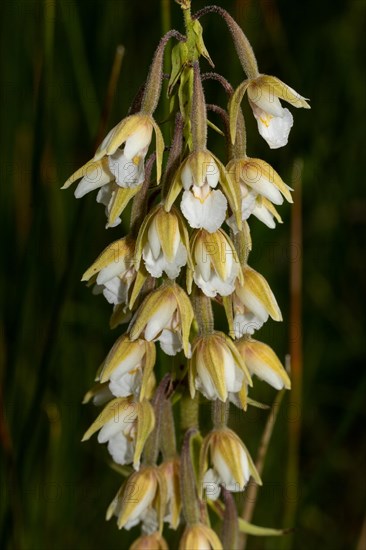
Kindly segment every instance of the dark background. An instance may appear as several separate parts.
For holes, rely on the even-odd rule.
[[[82,273],[106,244],[120,235],[120,228],[104,231],[104,208],[95,203],[95,195],[76,202],[72,193],[58,190],[67,177],[93,154],[116,45],[121,43],[127,48],[108,129],[124,116],[146,73],[159,37],[165,31],[170,7],[172,26],[182,31],[180,9],[174,2],[106,0],[78,1],[5,0],[1,6],[1,189],[0,222],[2,266],[1,273],[1,396],[4,412],[1,416],[1,547],[30,549],[114,549],[127,547],[137,532],[118,532],[114,522],[104,523],[104,511],[121,483],[120,475],[107,467],[107,451],[94,441],[80,445],[81,436],[95,415],[94,407],[81,405],[82,396],[92,383],[96,370],[117,335],[108,330],[109,305],[79,282]],[[245,110],[248,129],[248,154],[268,160],[289,184],[294,160],[303,160],[303,252],[290,244],[290,206],[280,208],[285,223],[273,232],[253,220],[254,250],[250,264],[266,275],[280,303],[285,321],[280,326],[271,322],[258,336],[272,345],[282,359],[289,350],[289,270],[291,261],[303,260],[303,377],[302,404],[286,396],[274,432],[254,519],[257,524],[282,528],[289,497],[286,479],[288,424],[301,412],[300,478],[296,491],[297,514],[292,548],[366,549],[366,534],[360,540],[365,514],[365,395],[366,389],[364,307],[366,198],[364,193],[365,145],[365,80],[361,64],[365,27],[365,3],[359,0],[294,2],[289,0],[217,1],[238,20],[252,42],[261,72],[276,75],[311,100],[312,111],[291,109],[295,119],[288,147],[272,152],[258,135],[251,112]],[[206,44],[218,70],[236,86],[244,78],[227,30],[216,14],[202,19]],[[267,413],[233,418],[254,457]],[[282,542],[276,538],[250,539],[249,548],[281,549]],[[208,101],[225,101],[216,83],[206,83]],[[257,382],[257,397],[271,403],[276,393]],[[210,132],[210,145],[216,153],[223,153],[222,142]],[[193,0],[193,12],[205,3]]]

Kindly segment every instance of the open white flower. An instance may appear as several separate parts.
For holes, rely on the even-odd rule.
[[[194,266],[193,278],[197,286],[209,297],[214,297],[218,294],[222,296],[228,296],[234,291],[236,278],[240,276],[240,265],[234,245],[228,236],[220,229],[213,233],[209,233],[204,230],[200,230],[193,236],[191,244],[192,254]]]
[[[222,191],[215,189],[219,181],[220,176],[219,167],[209,152],[192,153],[184,163],[181,173],[181,179],[184,190],[181,203],[181,210],[191,227],[196,228],[203,228],[210,232],[216,231],[224,223],[227,207],[227,201]]]
[[[247,158],[235,159],[228,164],[227,169],[235,183],[239,186],[241,195],[241,210],[242,220],[247,220],[252,214],[270,228],[275,228],[275,217],[279,222],[283,222],[273,204],[281,205],[285,197],[288,202],[292,203],[291,188],[285,184],[275,170],[267,163],[261,159]],[[226,221],[235,234],[239,232],[233,215]]]
[[[233,343],[224,333],[218,332],[212,332],[212,333],[198,337],[193,345],[192,356],[188,365],[188,370],[190,390],[192,398],[195,396],[196,390],[200,391],[206,398],[212,400],[219,399],[225,403],[230,393],[239,393],[244,383],[252,384],[249,372],[245,364]]]
[[[132,342],[127,335],[122,335],[115,343],[104,362],[99,374],[98,379],[101,383],[109,382],[109,388],[113,395],[117,397],[127,397],[133,395],[138,399],[150,398],[152,386],[154,384],[153,373],[153,368],[155,363],[156,353],[154,343],[139,339]]]
[[[236,346],[251,374],[266,382],[274,388],[280,391],[282,388],[291,389],[291,382],[287,373],[281,362],[276,354],[268,345],[253,339],[235,341]]]
[[[230,131],[232,143],[235,143],[237,127],[237,121],[241,102],[244,96],[245,92],[248,92],[248,98],[258,125],[258,129],[260,134],[272,149],[278,148],[287,144],[289,132],[293,124],[293,119],[292,115],[288,109],[282,107],[280,99],[286,101],[296,108],[310,108],[305,98],[277,78],[272,76],[264,75],[260,75],[246,80],[239,85],[231,97],[229,107],[230,127]]]
[[[276,321],[282,321],[282,316],[280,310],[274,295],[264,277],[249,266],[245,266],[242,270],[242,279],[236,282],[235,289],[233,296],[234,324],[234,328],[236,339],[246,334],[251,336],[255,331],[260,329],[267,320],[269,316]]]
[[[156,154],[157,180],[160,181],[164,143],[160,129],[151,115],[138,113],[124,119],[109,132],[97,150],[93,158],[80,168],[67,180],[62,189],[66,189],[76,181],[80,180],[75,192],[75,197],[80,198],[89,192],[98,189],[97,201],[105,205],[108,218],[107,227],[113,227],[120,223],[120,215],[130,200],[139,190],[145,178],[144,160],[150,144],[153,131],[155,131],[156,141]]]
[[[238,436],[231,430],[227,428],[222,428],[214,430],[207,435],[202,446],[200,461],[200,468],[202,484],[201,489],[205,490],[207,497],[211,500],[217,499],[220,493],[221,485],[231,492],[239,492],[244,491],[251,475],[260,486],[262,484],[259,475],[245,446]]]
[[[281,104],[280,99],[284,100],[296,107],[310,108],[305,99],[294,90],[279,80],[278,78],[265,75],[260,75],[258,78],[251,80],[248,86],[248,98],[258,125],[258,131],[272,149],[278,148],[287,144],[289,133],[293,124],[293,116],[287,108],[283,108]]]
[[[200,150],[191,153],[183,162],[175,174],[165,201],[165,208],[168,212],[182,189],[184,190],[181,202],[181,211],[192,228],[202,228],[211,233],[220,228],[225,219],[228,203],[236,216],[239,224],[241,220],[239,214],[240,203],[239,190],[235,188],[223,165],[213,154],[206,150]],[[216,189],[219,183],[222,190]]]
[[[115,305],[128,303],[128,296],[129,290],[136,277],[136,270],[133,263],[134,258],[135,246],[134,240],[129,237],[125,237],[110,244],[100,255],[96,260],[84,274],[82,278],[83,281],[88,281],[96,276],[95,281],[94,294],[102,293],[108,302]]]
[[[161,277],[164,271],[170,279],[175,279],[179,274],[182,267],[190,260],[189,253],[189,240],[188,233],[183,220],[181,216],[174,207],[169,213],[165,211],[163,205],[158,205],[146,218],[140,229],[136,243],[136,264],[138,269],[142,255],[147,271],[154,277]]]
[[[138,403],[131,398],[119,397],[109,402],[97,418],[84,435],[82,441],[88,440],[95,432],[99,431],[98,438],[98,443],[108,443],[108,450],[115,462],[122,465],[133,463],[134,469],[139,470],[141,453],[147,438],[153,429],[155,422],[155,417],[153,409],[150,403],[146,399]]]
[[[154,466],[144,467],[138,472],[133,473],[129,478],[122,486],[108,508],[106,517],[108,521],[113,516],[117,516],[117,524],[119,528],[129,529],[141,522],[144,532],[149,533],[154,533],[162,524],[163,519],[159,509],[164,509],[164,506],[159,506],[161,501],[164,505],[167,499],[167,492],[165,479],[158,467]]]
[[[163,285],[146,297],[131,322],[130,331],[130,339],[134,340],[138,338],[142,335],[147,341],[159,341],[164,352],[169,355],[176,355],[182,348],[187,358],[190,356],[190,350],[189,337],[190,327],[194,317],[192,306],[188,297],[181,287],[175,284]]]

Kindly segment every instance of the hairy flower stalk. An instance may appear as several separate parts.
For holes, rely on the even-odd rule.
[[[83,400],[104,407],[83,437],[83,442],[96,433],[100,443],[106,443],[113,462],[123,467],[125,478],[107,511],[107,520],[115,515],[119,529],[141,528],[131,549],[166,549],[170,547],[190,550],[235,548],[242,525],[232,493],[245,491],[251,477],[257,485],[262,483],[246,445],[230,426],[230,406],[235,405],[245,424],[245,412],[250,405],[264,406],[251,398],[258,378],[278,390],[291,388],[289,376],[275,352],[266,343],[252,337],[268,320],[283,320],[275,297],[266,279],[248,262],[252,245],[250,229],[255,217],[271,229],[282,219],[275,208],[292,201],[291,190],[267,161],[246,155],[247,138],[241,102],[246,94],[262,135],[272,149],[286,145],[293,121],[291,113],[280,104],[283,99],[295,107],[310,107],[305,99],[275,77],[260,74],[251,44],[239,26],[225,10],[212,5],[191,16],[191,0],[177,0],[183,11],[185,36],[172,29],[162,38],[155,53],[145,85],[126,116],[107,135],[92,158],[66,181],[64,189],[77,181],[76,198],[97,189],[97,201],[106,206],[107,228],[116,228],[124,218],[128,203],[132,201],[128,235],[121,235],[119,231],[81,278],[113,306],[111,328],[118,328],[115,342],[97,372],[95,383]],[[201,57],[213,65],[204,43],[200,17],[211,12],[221,15],[229,29],[246,78],[235,90],[223,75],[200,72]],[[155,113],[161,98],[165,46],[172,37],[178,41],[172,50],[168,89],[172,142],[165,144]],[[206,105],[203,83],[210,78],[223,85],[228,97],[228,105]],[[222,160],[210,151],[210,126],[225,139],[229,158]],[[211,402],[212,427],[203,435],[200,420]],[[218,331],[215,316],[220,307],[227,317],[227,329]],[[206,112],[219,114],[224,132],[209,121]],[[222,524],[210,523],[208,505],[218,511]],[[181,539],[165,532],[166,527],[176,531],[183,524]],[[155,133],[155,146],[150,146]]]

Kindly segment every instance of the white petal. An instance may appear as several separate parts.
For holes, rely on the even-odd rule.
[[[265,323],[268,319],[269,315],[262,301],[259,300],[257,296],[246,288],[244,283],[243,290],[240,295],[244,305],[260,319]]]
[[[110,439],[119,433],[122,433],[125,426],[124,418],[125,420],[124,414],[119,414],[116,410],[116,416],[106,422],[100,431],[98,435],[98,439],[99,443],[106,443]]]
[[[185,163],[181,172],[181,181],[183,186],[185,190],[189,190],[192,187],[193,183],[193,175],[190,166],[189,162],[185,162]]]
[[[233,478],[232,473],[221,453],[215,448],[212,453],[212,461],[215,469],[222,483],[225,487],[230,486],[232,487],[237,482]]]
[[[148,234],[148,240],[152,254],[154,259],[158,259],[161,249],[161,245],[157,231],[155,221],[153,220],[149,227]]]
[[[113,395],[117,397],[126,397],[132,395],[138,395],[141,388],[142,374],[141,369],[137,369],[133,371],[125,373],[118,377],[114,376],[110,381],[109,388]]]
[[[138,498],[136,498],[137,504],[132,509],[131,514],[129,518],[129,522],[133,521],[137,519],[142,519],[144,513],[151,504],[156,494],[156,481],[154,482],[152,481],[148,486],[146,490],[142,495],[138,495]]]
[[[116,182],[120,187],[127,188],[131,188],[135,187],[143,182],[145,177],[144,168],[144,160],[142,157],[133,159],[127,158],[123,151],[118,148],[116,152],[108,157],[108,164],[111,171],[115,178]]]
[[[242,370],[238,368],[231,353],[227,350],[223,348],[223,356],[226,388],[228,392],[237,392],[241,389],[244,377],[244,374]]]
[[[101,166],[89,172],[81,179],[74,192],[74,196],[77,198],[81,198],[86,194],[91,191],[99,188],[103,186],[113,180],[113,176],[110,172],[105,170]]]
[[[194,256],[196,264],[195,270],[197,276],[201,276],[204,281],[206,282],[210,281],[212,268],[211,265],[210,256],[206,247],[200,238],[196,245],[194,252]]]
[[[117,380],[130,371],[134,370],[140,367],[145,353],[144,345],[135,345],[130,347],[130,352],[119,364],[112,372],[110,376],[110,380]]]
[[[203,487],[206,493],[207,498],[211,500],[216,500],[219,496],[221,491],[220,484],[220,478],[212,468],[208,469],[203,478]]]
[[[207,282],[202,278],[201,274],[195,270],[194,275],[194,280],[197,286],[203,291],[205,295],[210,297],[214,297],[218,294],[222,296],[228,296],[234,291],[235,287],[235,279],[230,278],[229,280],[225,281],[218,277],[216,273],[212,272],[210,278]]]
[[[282,195],[276,186],[269,180],[253,168],[251,168],[245,172],[245,178],[246,184],[256,191],[260,194],[269,199],[273,204],[280,205],[282,204],[284,200]]]
[[[286,145],[288,141],[289,133],[293,124],[293,117],[288,109],[283,109],[283,116],[281,117],[271,115],[253,106],[253,113],[257,120],[258,128],[259,133],[267,142],[271,149],[276,149]]]
[[[116,258],[116,260],[112,262],[100,271],[98,275],[96,280],[97,284],[102,285],[113,278],[119,275],[123,274],[126,269],[125,263],[123,257],[119,258]]]
[[[173,301],[169,300],[168,302],[163,302],[155,313],[151,317],[148,322],[145,329],[145,338],[147,341],[151,341],[155,339],[161,331],[165,328],[169,328],[174,313],[178,305]]]
[[[92,400],[93,404],[96,406],[100,406],[106,403],[111,400],[112,396],[113,397],[108,387],[102,387],[94,396]]]
[[[114,461],[115,462],[122,465],[132,463],[133,459],[134,450],[133,445],[122,433],[119,433],[113,437],[109,439],[108,446],[108,450]]]
[[[197,376],[195,380],[195,385],[196,389],[200,391],[206,398],[210,400],[217,399],[218,397],[217,391],[215,386],[209,373],[202,359],[198,355],[197,362]]]
[[[152,137],[152,124],[141,124],[136,131],[127,138],[124,149],[124,153],[127,159],[132,160],[136,155],[140,155],[144,150],[146,156],[147,148],[149,147]]]
[[[206,170],[206,180],[208,184],[211,188],[215,188],[217,185],[219,181],[219,169],[216,163],[212,158]]]
[[[112,184],[109,184],[102,186],[98,193],[95,201],[106,206],[108,206],[112,198],[113,194],[113,188]]]
[[[96,198],[96,202],[106,205],[105,213],[106,211],[106,217],[108,218],[114,198],[116,192],[115,187],[115,183],[109,183],[100,188]],[[121,223],[121,217],[117,217],[113,224],[107,224],[106,228],[107,227],[115,227]]]
[[[181,338],[179,333],[171,331],[172,330],[163,330],[158,340],[159,340],[161,348],[166,354],[170,356],[174,356],[181,351],[183,347]]]
[[[157,511],[151,506],[149,506],[149,507],[143,515],[141,519],[142,523],[141,529],[143,533],[150,534],[154,533],[154,532],[158,531],[159,525]]]
[[[253,211],[253,215],[256,217],[269,228],[273,229],[276,227],[276,223],[273,216],[266,207],[262,205],[263,204],[257,202]]]
[[[192,228],[204,228],[209,232],[213,232],[220,228],[225,219],[227,204],[227,200],[221,191],[217,190],[212,190],[203,202],[196,198],[191,191],[185,191],[183,194],[181,204],[181,210],[183,214]]]
[[[247,220],[253,212],[256,206],[256,202],[257,194],[255,191],[249,191],[246,195],[246,196],[242,198],[241,208],[242,214],[242,220]]]
[[[106,299],[108,303],[116,305],[126,303],[128,290],[128,286],[118,277],[114,277],[114,278],[108,281],[104,285],[103,294]]]
[[[240,338],[244,335],[253,335],[255,331],[260,329],[263,325],[265,323],[251,312],[247,312],[244,314],[236,314],[233,321],[235,336],[236,338]]]
[[[272,369],[267,366],[264,362],[259,360],[258,358],[251,354],[248,354],[246,358],[246,364],[251,374],[256,375],[259,379],[263,380],[277,390],[281,390],[284,386],[284,383],[281,377]]]
[[[271,92],[270,86],[266,86],[260,87],[256,86],[254,87],[248,86],[248,96],[251,106],[261,110],[269,114],[274,117],[280,117],[284,116],[284,109],[281,104],[279,98]]]

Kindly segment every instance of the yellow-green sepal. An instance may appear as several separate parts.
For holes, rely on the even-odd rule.
[[[155,426],[155,417],[154,410],[151,404],[148,400],[145,399],[140,402],[135,404],[137,408],[137,423],[136,442],[133,460],[133,464],[134,468],[138,469],[142,452],[148,437],[153,430]]]
[[[237,123],[238,116],[241,102],[248,87],[250,83],[250,80],[245,80],[238,86],[232,95],[229,101],[228,108],[229,117],[230,133],[231,141],[233,145],[236,139]]]

